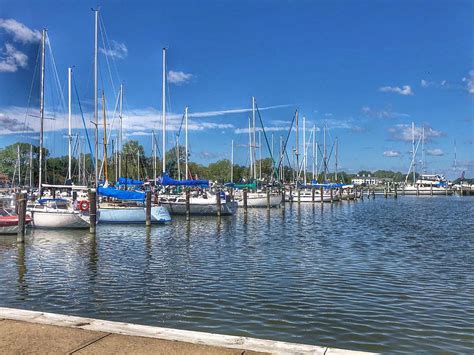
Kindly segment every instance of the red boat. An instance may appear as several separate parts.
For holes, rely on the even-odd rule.
[[[0,208],[0,234],[16,234],[18,231],[18,216],[10,212],[10,211],[6,209]],[[26,225],[30,224],[32,220],[30,216],[26,216]]]

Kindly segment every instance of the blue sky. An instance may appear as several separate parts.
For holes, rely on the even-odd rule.
[[[100,56],[101,89],[105,89],[109,118],[113,115],[115,99],[107,64],[108,59],[116,90],[121,81],[125,86],[125,126],[127,139],[139,139],[150,153],[151,130],[160,128],[162,66],[161,61],[162,46],[168,47],[169,113],[172,118],[167,140],[172,141],[184,107],[188,105],[192,116],[189,136],[192,159],[204,163],[230,157],[230,140],[235,140],[237,163],[248,163],[248,136],[245,132],[252,96],[256,97],[262,116],[266,129],[274,134],[276,142],[284,136],[296,107],[307,120],[307,127],[329,127],[328,141],[339,138],[339,164],[343,170],[354,172],[363,169],[393,169],[406,171],[410,163],[411,121],[415,122],[418,134],[424,124],[426,137],[426,170],[440,172],[452,177],[461,174],[453,169],[455,141],[457,152],[457,168],[474,177],[474,59],[473,1],[197,1],[105,1],[100,3],[101,14],[109,45],[103,46]],[[60,82],[65,95],[67,66],[74,66],[74,75],[87,123],[91,118],[92,104],[93,12],[96,2],[12,1],[0,0],[0,147],[18,141],[31,141],[37,137],[38,118],[25,115],[38,47],[36,31],[47,28]],[[46,144],[55,156],[67,153],[64,132],[67,122],[54,82],[53,67],[48,61],[46,95],[48,114],[57,118],[46,122]],[[75,133],[84,134],[76,99],[73,105]],[[37,79],[33,86],[30,114],[38,115]],[[320,130],[316,140],[323,143]],[[25,125],[32,130],[24,134]]]

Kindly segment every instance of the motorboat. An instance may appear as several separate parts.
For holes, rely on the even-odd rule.
[[[19,218],[12,210],[4,208],[0,208],[0,234],[14,234],[18,233]],[[32,220],[30,216],[26,215],[25,220],[26,225],[30,224]]]
[[[32,224],[36,228],[89,228],[90,222],[88,211],[88,201],[72,201],[65,199],[42,198],[38,200],[32,206],[27,209],[31,214],[33,220]]]

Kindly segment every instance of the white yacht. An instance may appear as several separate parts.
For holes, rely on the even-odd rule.
[[[421,177],[416,180],[415,184],[409,185],[405,185],[403,188],[402,193],[406,195],[453,195],[453,189],[449,185],[447,181],[444,176],[437,174],[422,174]]]
[[[269,202],[270,207],[279,207],[281,202],[282,202],[282,198],[280,194],[273,192],[270,193],[269,200],[266,192],[262,191],[258,191],[254,192],[247,192],[247,208],[266,208]],[[238,191],[233,195],[238,204],[238,207],[244,207],[243,191]]]
[[[200,192],[198,191],[190,191],[189,206],[191,215],[217,215],[218,207],[218,195],[207,191]],[[183,194],[165,194],[159,196],[159,203],[168,210],[171,215],[182,215],[186,214],[186,196],[184,192]],[[220,201],[220,211],[221,215],[233,215],[237,209],[237,202],[231,199],[229,195],[221,191],[219,195]]]
[[[32,207],[28,208],[28,212],[31,214],[33,222],[32,223],[33,227],[38,228],[89,228],[90,224],[89,216],[86,208],[82,207],[86,205],[79,202],[74,203],[65,199],[55,199],[43,198],[34,203]]]

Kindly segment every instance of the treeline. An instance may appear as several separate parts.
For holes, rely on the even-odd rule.
[[[223,183],[231,181],[231,162],[227,158],[211,163],[206,166],[192,161],[188,162],[189,176],[185,177],[185,149],[182,145],[171,149],[166,152],[166,170],[172,178],[179,179],[193,178],[206,179]],[[107,161],[107,170],[108,180],[112,182],[117,180],[119,164],[121,167],[121,176],[139,179],[154,179],[154,158],[145,156],[143,146],[134,140],[129,140],[124,146],[120,155],[109,153]],[[20,149],[21,185],[29,185],[30,173],[30,144],[18,143],[0,149],[0,172],[8,175],[11,180],[15,174],[15,186],[18,180],[18,145]],[[68,156],[50,157],[50,152],[45,148],[43,152],[45,159],[43,169],[44,183],[59,184],[65,183],[68,173]],[[353,177],[364,175],[381,178],[391,178],[395,181],[404,181],[405,175],[400,172],[380,170],[374,172],[362,170],[355,174],[349,174],[345,172],[319,174],[317,181],[350,183]],[[90,184],[94,179],[94,164],[89,153],[80,156],[80,161],[76,157],[72,159],[72,171],[73,181],[77,184]],[[263,180],[270,181],[274,172],[271,157],[257,161],[257,176]],[[249,166],[234,164],[233,169],[233,181],[238,182],[250,180]],[[33,145],[32,174],[33,185],[37,185],[38,177],[39,148]],[[284,173],[285,181],[293,181],[297,172],[289,166],[284,166]],[[157,158],[156,163],[157,176],[161,175],[162,165],[161,159]],[[104,177],[105,167],[99,159],[99,169]],[[307,182],[314,178],[311,173],[307,172]]]

